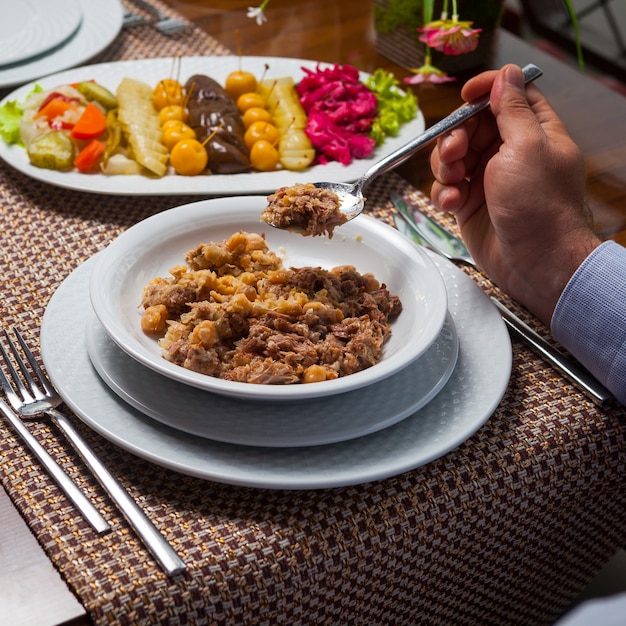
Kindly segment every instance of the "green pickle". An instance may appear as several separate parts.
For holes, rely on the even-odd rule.
[[[113,109],[118,105],[116,96],[104,87],[92,81],[83,81],[76,86],[76,88],[87,100],[96,102],[101,105],[106,109]]]
[[[74,145],[70,138],[62,131],[52,131],[34,139],[28,147],[28,154],[31,164],[37,167],[54,170],[68,170],[73,168],[73,163],[75,152]]]

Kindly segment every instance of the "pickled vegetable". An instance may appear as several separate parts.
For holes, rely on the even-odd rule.
[[[260,87],[260,92],[267,101],[267,107],[272,113],[272,123],[279,129],[280,139],[278,145],[278,152],[281,165],[286,169],[294,171],[302,170],[309,166],[314,160],[316,155],[314,147],[304,130],[307,124],[307,116],[300,103],[293,78],[288,77],[264,81]]]
[[[152,88],[144,82],[131,78],[125,77],[118,86],[117,95],[119,105],[118,118],[131,150],[133,158],[151,172],[159,176],[165,175],[167,171],[168,152],[161,140],[162,133],[158,113],[152,102]]]
[[[116,96],[106,88],[93,81],[83,81],[76,86],[77,91],[83,95],[87,100],[96,102],[102,106],[105,110],[116,108],[118,104]]]
[[[73,169],[73,164],[75,151],[73,142],[63,131],[51,131],[34,139],[28,146],[27,150],[30,162],[34,166],[47,169],[63,171]]]

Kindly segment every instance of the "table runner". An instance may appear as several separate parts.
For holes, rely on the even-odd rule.
[[[2,483],[57,569],[85,607],[94,624],[429,624],[551,624],[626,539],[626,453],[623,408],[600,410],[523,345],[514,343],[513,370],[506,394],[493,416],[473,437],[442,458],[394,478],[358,486],[312,491],[279,491],[242,488],[208,482],[161,468],[118,448],[73,418],[83,435],[187,563],[188,571],[168,580],[64,439],[44,422],[33,422],[29,427],[109,520],[114,530],[98,538],[24,448],[3,420],[1,424],[0,459]],[[0,315],[2,326],[18,325],[38,352],[38,333],[47,301],[70,272],[141,218],[199,197],[126,198],[65,191],[30,179],[0,163],[0,223],[3,275]],[[227,54],[228,50],[197,29],[167,37],[146,26],[127,30],[93,62],[185,54]],[[389,190],[407,193],[434,217],[429,200],[394,173],[379,178],[368,190],[367,212],[390,223]],[[488,294],[497,295],[543,335],[548,331],[473,269],[464,269]],[[446,227],[456,228],[449,218],[435,215]]]

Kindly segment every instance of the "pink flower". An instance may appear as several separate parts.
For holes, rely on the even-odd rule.
[[[478,44],[478,37],[482,29],[471,29],[472,22],[466,21],[459,21],[456,19],[443,19],[428,23],[422,28],[417,29],[421,34],[419,39],[429,47],[437,50],[447,55],[459,55],[475,50]]]
[[[404,83],[417,85],[420,84],[439,84],[449,82],[454,82],[456,78],[448,76],[446,73],[438,69],[427,62],[425,65],[419,68],[411,68],[410,70],[414,75],[404,79]]]

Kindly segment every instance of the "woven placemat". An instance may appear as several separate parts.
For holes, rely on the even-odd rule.
[[[78,429],[184,559],[189,570],[171,580],[165,576],[95,481],[59,434],[42,421],[30,424],[32,431],[100,509],[113,526],[112,533],[98,538],[1,421],[0,462],[3,485],[48,555],[96,624],[287,624],[294,625],[551,624],[626,538],[626,452],[623,408],[599,409],[525,347],[514,343],[513,370],[507,393],[489,421],[470,439],[440,459],[400,476],[366,485],[314,491],[279,491],[234,487],[193,478],[153,465],[115,446],[73,418]],[[18,324],[36,350],[42,316],[49,298],[69,273],[139,219],[198,197],[125,198],[64,191],[32,180],[0,164],[0,182],[3,283],[0,316],[3,327]],[[194,28],[169,38],[143,26],[127,31],[95,61],[181,54],[224,54],[229,51]],[[428,199],[395,174],[380,177],[368,190],[367,212],[389,223],[394,212],[387,198],[390,189],[408,194],[435,217]],[[465,270],[484,290],[502,299],[544,335],[548,331],[473,269]],[[448,227],[456,228],[450,218],[435,216]]]

